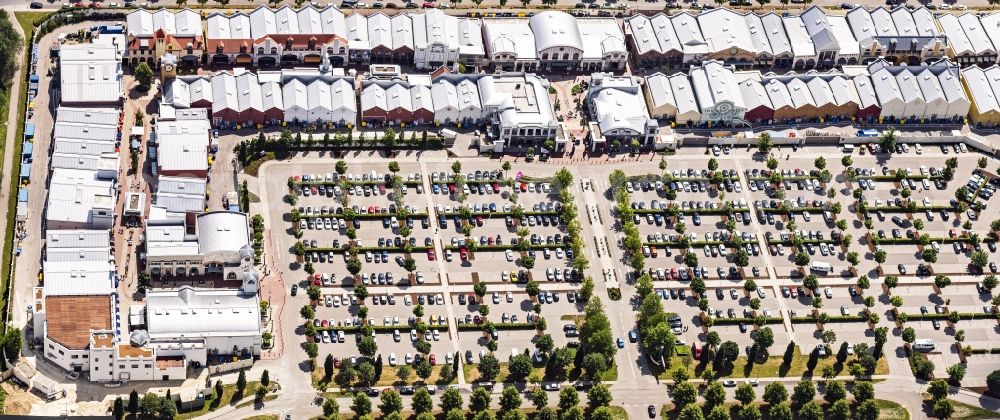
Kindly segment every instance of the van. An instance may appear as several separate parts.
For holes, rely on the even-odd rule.
[[[831,223],[833,222],[832,213],[829,211],[824,211],[823,214],[824,218],[826,222]]]
[[[819,272],[825,274],[829,274],[832,270],[831,264],[824,262],[819,261],[811,262],[810,268],[812,271]]]
[[[853,152],[855,148],[856,147],[852,144],[847,144],[843,145],[843,153],[848,154],[854,153]]]
[[[872,129],[866,129],[864,130],[858,130],[856,134],[857,137],[877,137],[880,135],[879,134],[878,130]]]
[[[920,352],[930,352],[935,350],[935,345],[932,339],[916,339],[913,345],[913,349]]]

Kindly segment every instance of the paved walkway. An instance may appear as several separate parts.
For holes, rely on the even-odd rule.
[[[282,315],[286,299],[287,293],[280,270],[275,265],[275,252],[270,229],[266,229],[264,234],[265,240],[265,263],[260,285],[262,298],[270,303],[270,312],[268,322],[269,328],[264,329],[272,334],[272,347],[261,355],[262,359],[279,359],[284,353],[284,336],[282,328]]]

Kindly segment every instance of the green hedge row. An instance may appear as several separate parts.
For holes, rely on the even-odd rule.
[[[532,323],[493,323],[494,327],[498,330],[534,330],[536,326]],[[459,323],[457,328],[461,331],[479,331],[483,329],[484,324],[480,325],[480,324]]]
[[[316,331],[343,331],[346,333],[356,333],[361,331],[362,326],[335,326],[331,327],[316,327]],[[400,330],[402,333],[410,329],[415,329],[415,326],[412,326],[408,325],[383,326],[385,325],[373,325],[372,327],[375,332],[391,332],[395,330]],[[448,325],[427,325],[428,330],[448,331]]]
[[[841,316],[829,315],[827,320],[831,323],[863,322],[867,322],[865,317],[855,315]],[[819,321],[811,316],[805,317],[795,317],[791,318],[791,323],[815,323]]]
[[[398,213],[386,213],[384,214],[378,213],[376,214],[355,214],[353,218],[360,219],[367,219],[372,220],[376,219],[389,218],[395,216],[399,219]],[[344,218],[344,214],[326,214],[328,215],[312,216],[300,215],[300,219],[312,219],[333,218],[337,219]],[[411,213],[406,216],[407,218],[420,219],[428,218],[429,217],[428,213]]]
[[[755,319],[751,318],[719,318],[714,318],[714,325],[737,325],[741,323],[748,325],[752,325],[755,323]],[[765,319],[765,324],[779,324],[783,323],[783,318],[777,317],[771,317]]]
[[[293,181],[292,185],[295,186],[299,185],[306,186],[340,186],[343,184],[339,181]],[[384,185],[387,189],[391,189],[391,183],[387,183],[382,180],[356,181],[344,181],[350,186],[373,186]],[[415,181],[405,180],[402,183],[407,186],[415,186],[423,184],[420,180]]]
[[[405,252],[404,247],[379,247],[360,247],[356,248],[359,254],[367,251],[378,252],[384,251],[391,252]],[[304,252],[343,252],[349,250],[346,248],[316,247],[316,248],[306,247]],[[434,247],[430,246],[418,245],[410,247],[412,251],[425,251]]]

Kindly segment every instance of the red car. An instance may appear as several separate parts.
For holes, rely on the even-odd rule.
[[[321,286],[322,284],[320,273],[319,275],[318,273],[314,275],[314,277],[313,284],[317,286]]]
[[[448,184],[448,188],[450,193],[454,193],[455,191],[455,185],[453,184]]]
[[[468,259],[468,257],[467,250],[463,248],[461,249],[460,250],[460,256],[463,261],[467,261]]]
[[[525,183],[521,183],[519,188],[521,192],[526,192],[527,190],[527,184]]]
[[[88,6],[90,8],[100,8],[100,4],[95,2],[91,2]]]
[[[494,193],[500,193],[500,187],[498,183],[493,183],[492,186]]]
[[[334,366],[335,368],[339,368],[341,363],[340,359],[336,357],[334,359]]]
[[[483,226],[483,220],[482,216],[476,216],[476,225],[480,227]]]
[[[325,320],[325,319],[321,321],[321,326],[323,327],[327,327],[328,325],[328,320]]]
[[[428,249],[427,252],[428,260],[433,261],[436,259],[436,255],[432,249]]]
[[[434,3],[429,2],[425,2],[422,4],[422,8],[435,8],[435,7]]]
[[[434,354],[430,354],[429,357],[429,362],[432,366],[436,364],[436,358]]]

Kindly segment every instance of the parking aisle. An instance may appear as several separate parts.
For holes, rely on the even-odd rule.
[[[435,258],[435,262],[438,266],[440,282],[446,308],[448,323],[449,335],[453,350],[455,353],[459,352],[457,322],[450,294],[451,290],[449,283],[447,271],[442,258]],[[421,180],[425,194],[422,194],[425,198],[429,220],[434,228],[434,243],[440,244],[441,249],[443,253],[444,248],[444,244],[441,240],[437,223],[438,217],[431,196],[432,189],[427,174],[429,173],[425,162],[420,162],[421,174]],[[466,380],[464,375],[458,375],[458,381],[460,385],[466,385]],[[458,371],[463,372],[461,364],[465,363],[461,359],[461,357],[457,357],[459,365]]]
[[[765,262],[766,271],[771,284],[772,290],[776,296],[780,297],[777,275],[772,261],[770,252],[766,252],[768,247],[765,241],[765,236],[755,211],[751,211],[747,213],[751,218],[751,222],[760,246],[765,252],[760,252]],[[782,316],[783,322],[783,326],[793,342],[796,341],[795,332],[792,326],[787,305],[783,299],[777,298],[779,310]],[[734,161],[739,179],[745,184],[746,182],[744,175],[745,171],[742,164],[741,159],[731,159]],[[753,198],[750,194],[750,188],[744,188],[742,194],[748,204],[754,202]]]

